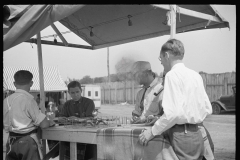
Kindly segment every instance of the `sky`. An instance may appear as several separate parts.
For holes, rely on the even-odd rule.
[[[181,34],[176,34],[175,38],[180,40],[183,42],[185,49],[185,55],[183,61],[186,66],[198,72],[202,71],[210,74],[213,73],[220,73],[236,71],[236,5],[213,5],[217,10],[221,16],[229,22],[231,28],[213,29],[198,31],[188,32]],[[106,76],[108,75],[107,68],[107,48],[93,50],[47,45],[42,45],[43,66],[57,66],[63,80],[67,80],[69,78],[80,79],[87,75],[93,78]],[[170,35],[166,35],[160,37],[148,39],[115,46],[109,47],[109,60],[110,74],[116,73],[115,66],[120,59],[125,58],[129,58],[135,61],[149,61],[151,64],[151,69],[159,74],[163,71],[163,67],[158,59],[161,47],[170,37]],[[38,66],[38,60],[37,45],[24,42],[4,52],[3,57],[3,66]],[[69,43],[89,45],[73,33],[66,33],[68,34],[63,34],[64,37]],[[41,31],[41,37],[55,34],[54,30],[50,27],[49,27]],[[69,31],[63,26],[58,22],[54,23],[61,32]],[[53,37],[42,39],[45,40],[53,40]],[[56,39],[61,42],[59,38]]]

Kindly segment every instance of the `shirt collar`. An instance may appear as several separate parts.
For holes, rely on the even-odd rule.
[[[150,87],[151,87],[155,86],[158,82],[158,78],[156,76],[155,78],[149,86]]]
[[[175,64],[172,68],[171,70],[178,67],[184,67],[185,66],[184,63],[180,62],[180,63]]]
[[[75,104],[81,103],[82,99],[82,97],[77,101],[72,100],[74,105]]]
[[[21,89],[16,89],[15,93],[22,93],[30,97],[30,98],[34,98],[35,97],[26,91]]]

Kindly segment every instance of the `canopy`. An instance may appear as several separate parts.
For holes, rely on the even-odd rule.
[[[145,39],[166,35],[170,35],[170,27],[164,23],[169,17],[166,16],[172,5],[9,5],[4,7],[4,22],[3,26],[4,34],[3,38],[4,44],[4,50],[6,50],[25,41],[38,43],[34,40],[30,41],[29,39],[51,24],[55,31],[58,31],[52,23],[58,21],[78,36],[90,44],[90,46],[84,46],[77,44],[68,44],[67,41],[60,43],[47,42],[42,40],[42,44],[58,45],[62,46],[75,47],[89,49],[97,49]],[[176,33],[180,33],[197,30],[229,27],[229,23],[210,5],[176,5],[175,11],[176,13]],[[60,32],[57,32],[58,36],[62,36]],[[63,42],[65,38],[61,38]]]
[[[23,42],[37,43],[38,52],[40,93],[41,100],[40,104],[42,112],[45,113],[44,100],[43,68],[42,57],[41,44],[91,49],[97,49],[146,39],[170,34],[172,39],[176,33],[180,33],[197,30],[229,27],[229,23],[210,5],[8,5],[3,7],[3,51],[15,46]],[[65,26],[72,32],[87,42],[90,46],[75,44],[71,44],[67,42],[61,33],[53,23],[58,21]],[[40,33],[42,30],[49,26],[50,24],[63,43],[41,40]],[[37,39],[30,39],[37,34]]]
[[[33,75],[33,85],[31,88],[30,92],[40,92],[39,79],[39,72],[38,67],[20,66],[22,67],[4,66],[3,75],[4,84],[4,89],[7,90],[12,90],[12,91],[16,90],[16,89],[13,83],[14,81],[14,74],[19,70],[26,70],[30,71]],[[54,92],[65,91],[67,90],[67,86],[66,85],[62,79],[60,74],[58,68],[53,66],[51,67],[47,66],[49,67],[43,67],[44,83],[44,88],[46,92]]]

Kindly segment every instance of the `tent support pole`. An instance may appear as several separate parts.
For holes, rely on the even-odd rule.
[[[171,35],[170,38],[171,39],[175,38],[176,32],[176,5],[170,5],[170,10],[171,8],[170,12],[171,18],[171,22],[170,35]]]
[[[40,104],[41,112],[45,114],[46,109],[45,108],[45,101],[44,86],[43,69],[42,54],[41,41],[41,37],[40,33],[41,32],[37,33],[37,44],[38,54],[38,58],[39,74],[40,90]],[[47,155],[46,154],[47,143],[46,140],[42,140],[43,150],[43,156]]]
[[[40,106],[42,113],[46,114],[45,113],[46,109],[45,108],[45,101],[44,86],[43,70],[42,54],[41,42],[41,38],[40,31],[37,35],[37,42],[38,56],[38,60],[39,74],[40,90]]]

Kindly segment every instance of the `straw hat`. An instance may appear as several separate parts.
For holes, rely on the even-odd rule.
[[[132,65],[131,72],[134,74],[138,72],[142,72],[147,70],[151,70],[151,66],[149,62],[145,61],[138,61],[136,62]]]

